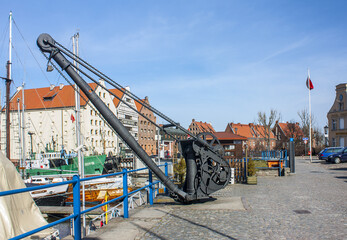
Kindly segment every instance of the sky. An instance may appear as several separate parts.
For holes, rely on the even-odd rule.
[[[81,57],[123,86],[129,86],[134,94],[142,98],[148,96],[151,104],[157,109],[187,128],[193,119],[211,123],[216,131],[224,131],[229,122],[246,123],[257,122],[257,112],[269,113],[272,108],[281,113],[281,121],[301,121],[297,112],[308,108],[308,90],[305,83],[309,69],[314,88],[311,92],[312,110],[316,126],[322,129],[327,123],[327,114],[334,102],[336,85],[346,83],[347,71],[347,1],[286,1],[282,0],[264,1],[249,0],[245,1],[130,1],[5,1],[1,0],[0,13],[0,73],[2,77],[6,76],[5,64],[8,59],[9,12],[12,11],[14,20],[12,60],[14,84],[11,89],[12,94],[24,80],[26,88],[47,87],[51,84],[67,83],[60,77],[58,72],[45,73],[46,61],[36,45],[36,39],[42,33],[49,33],[55,40],[72,50],[71,37],[78,31],[80,35],[79,44]],[[0,85],[2,104],[4,103],[5,86],[3,81]]]

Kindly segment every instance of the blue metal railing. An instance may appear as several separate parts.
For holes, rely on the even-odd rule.
[[[13,240],[18,239],[24,238],[41,231],[54,226],[63,222],[73,219],[74,227],[74,235],[75,239],[81,239],[81,215],[111,203],[121,200],[123,200],[123,218],[129,218],[128,199],[129,195],[133,194],[142,190],[149,188],[149,202],[152,206],[154,195],[155,185],[161,181],[153,181],[152,171],[147,168],[141,168],[142,169],[129,170],[125,169],[121,172],[104,175],[95,176],[81,179],[78,175],[74,175],[72,180],[51,184],[34,187],[30,187],[5,191],[0,192],[0,197],[15,194],[43,189],[51,187],[69,184],[73,184],[73,213],[66,217],[30,231],[12,238]],[[123,175],[123,195],[121,196],[82,211],[81,212],[80,205],[81,207],[80,194],[81,189],[79,184],[86,181],[113,176],[117,176],[119,175]],[[129,173],[146,170],[147,169],[149,170],[149,184],[141,188],[135,190],[128,193],[128,182],[127,178]],[[168,176],[168,163],[163,164],[157,166],[160,167],[165,166],[165,175]],[[164,188],[165,193],[169,192],[168,191],[165,186]]]
[[[277,160],[278,162],[278,167],[270,167],[273,168],[277,168],[279,172],[279,176],[282,176],[282,166],[284,167],[288,167],[288,159],[287,150],[279,150],[281,151],[275,150],[271,150],[273,151],[262,151],[261,154],[261,158],[255,159],[256,160],[261,160],[270,161]],[[269,169],[271,168],[265,167],[257,167],[257,169]]]

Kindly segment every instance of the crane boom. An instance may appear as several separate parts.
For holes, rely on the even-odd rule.
[[[229,182],[230,176],[230,168],[228,164],[222,157],[220,145],[211,144],[218,142],[215,137],[211,134],[200,135],[198,139],[194,139],[180,140],[179,145],[182,153],[185,158],[187,167],[186,172],[186,179],[183,190],[173,183],[147,154],[132,135],[115,115],[97,95],[88,84],[76,71],[73,65],[64,55],[62,51],[57,45],[56,41],[49,35],[45,33],[39,36],[37,40],[37,44],[41,51],[50,54],[50,59],[52,59],[65,71],[97,109],[103,117],[118,135],[139,158],[156,176],[168,189],[173,198],[182,202],[189,202],[194,200],[208,197],[212,193],[224,187]],[[210,139],[210,143],[206,142]]]

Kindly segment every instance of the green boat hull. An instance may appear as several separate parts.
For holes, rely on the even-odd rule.
[[[25,170],[27,175],[31,176],[36,175],[47,175],[68,174],[78,174],[78,160],[76,156],[68,165],[64,165],[59,167],[46,169],[27,169]],[[99,155],[95,156],[85,156],[84,159],[84,174],[87,175],[101,175],[103,172],[104,165],[106,157],[106,155]]]

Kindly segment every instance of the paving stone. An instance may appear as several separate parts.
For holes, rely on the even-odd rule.
[[[329,164],[316,160],[312,163],[307,159],[296,158],[296,173],[283,177],[258,177],[258,185],[253,186],[238,184],[229,186],[213,195],[216,199],[240,199],[245,210],[227,209],[226,204],[222,209],[207,207],[180,207],[173,205],[156,225],[150,229],[150,233],[138,237],[143,240],[156,239],[285,239],[347,239],[347,163],[337,164]],[[293,210],[303,210],[311,212],[304,214],[298,214]]]

